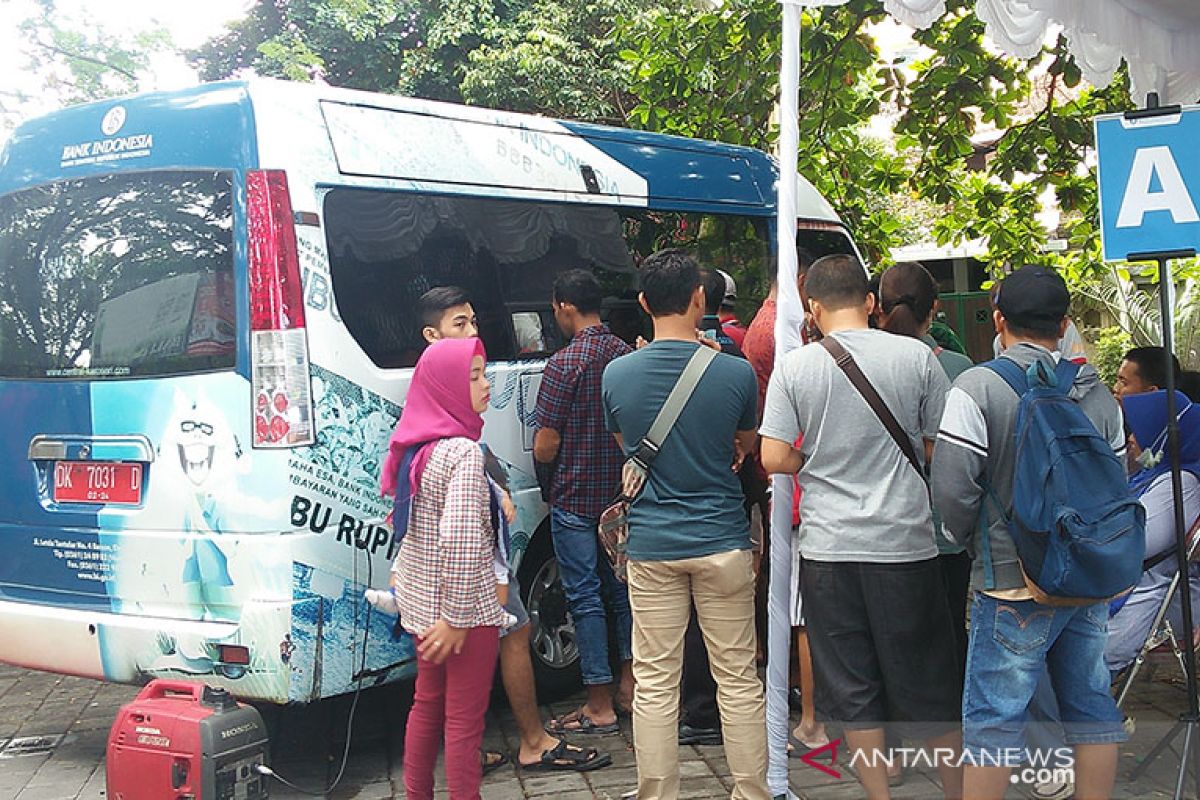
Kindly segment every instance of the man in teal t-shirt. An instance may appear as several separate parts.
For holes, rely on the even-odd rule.
[[[707,641],[718,693],[726,753],[737,797],[764,800],[770,797],[765,781],[766,755],[764,695],[755,667],[754,585],[753,554],[741,486],[733,467],[753,447],[757,417],[757,381],[747,361],[718,353],[701,379],[654,460],[646,485],[630,511],[628,583],[632,610],[635,689],[634,738],[639,780],[638,797],[677,797],[679,790],[677,728],[684,636],[693,602]],[[643,349],[610,362],[603,375],[602,394],[606,423],[628,455],[636,450],[697,347],[697,329],[705,309],[699,266],[683,250],[671,249],[650,255],[641,268],[641,305],[653,318],[656,339]]]

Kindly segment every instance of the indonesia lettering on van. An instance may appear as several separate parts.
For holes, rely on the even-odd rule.
[[[124,125],[127,115],[124,106],[114,106],[106,113],[101,122],[100,129],[104,138],[64,145],[60,159],[60,167],[66,167],[144,157],[151,154],[153,147],[153,135],[148,133],[139,133],[122,136],[115,136]]]
[[[581,159],[579,155],[567,149],[554,137],[521,126],[519,139],[522,145],[526,146],[535,154],[534,158],[544,164],[555,164],[563,171],[577,179],[581,174],[581,167],[586,166],[592,167],[600,192],[604,194],[622,194],[621,187],[601,168]],[[501,153],[505,150],[505,143],[500,140]]]

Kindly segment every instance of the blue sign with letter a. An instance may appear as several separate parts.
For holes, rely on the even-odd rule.
[[[1128,120],[1122,115],[1107,115],[1095,118],[1099,182],[1102,245],[1105,261],[1124,260],[1131,254],[1200,249],[1200,106],[1187,106],[1179,113]]]

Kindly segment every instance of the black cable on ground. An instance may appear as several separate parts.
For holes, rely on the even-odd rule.
[[[366,672],[367,647],[372,609],[371,603],[365,601],[366,612],[359,673],[348,717],[344,749],[337,775],[328,787],[318,792],[305,789],[289,781],[276,773],[266,764],[255,765],[255,770],[262,775],[272,777],[293,790],[309,796],[324,797],[333,791],[343,778],[348,759],[352,738],[352,727]],[[371,555],[367,553],[367,586],[372,587],[373,571]],[[357,588],[357,552],[354,560],[353,581]]]

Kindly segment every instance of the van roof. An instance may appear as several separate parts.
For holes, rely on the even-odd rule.
[[[317,101],[324,110],[334,107],[402,112],[423,117],[509,127],[528,132],[563,135],[581,139],[643,177],[651,197],[718,199],[716,185],[734,186],[734,196],[719,195],[722,202],[735,202],[763,217],[775,213],[777,166],[774,158],[754,149],[681,137],[400,96],[260,78],[210,83],[171,92],[155,92],[94,102],[61,110],[25,122],[14,131],[0,157],[0,193],[69,176],[110,171],[115,164],[140,169],[203,163],[207,166],[256,165],[255,118],[280,108]],[[840,223],[837,213],[807,180],[799,176],[797,191],[797,218]]]

